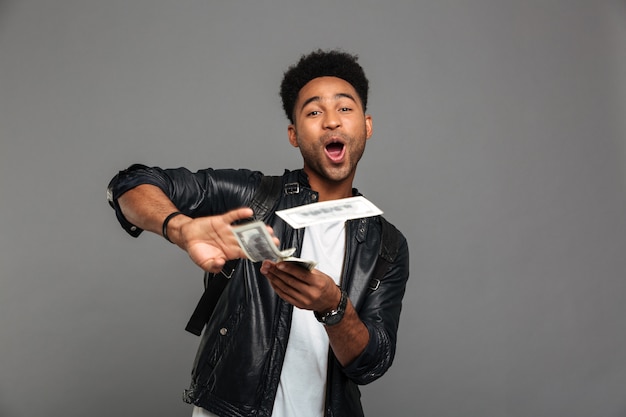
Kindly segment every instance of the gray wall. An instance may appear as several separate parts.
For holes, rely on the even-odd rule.
[[[301,166],[298,151],[289,147],[277,92],[283,69],[312,48],[340,47],[360,55],[372,83],[370,111],[376,127],[355,182],[405,233],[411,245],[411,271],[395,365],[384,378],[362,389],[368,416],[582,417],[626,415],[626,40],[626,2],[619,0],[461,0],[313,2],[274,1],[146,0],[3,0],[0,9],[0,416],[189,416],[190,408],[181,401],[198,340],[182,330],[201,289],[201,273],[181,252],[153,234],[134,240],[119,229],[104,196],[109,177],[134,162],[166,166],[254,168],[273,174]]]

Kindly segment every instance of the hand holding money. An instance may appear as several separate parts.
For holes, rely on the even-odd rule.
[[[276,262],[288,262],[295,263],[309,270],[315,269],[316,262],[305,260],[291,256],[295,251],[295,247],[282,251],[278,249],[268,231],[265,224],[261,221],[256,221],[244,225],[233,227],[232,230],[247,258],[254,262],[260,262],[267,259]]]
[[[315,203],[275,212],[284,220],[291,226],[296,229],[327,222],[342,221],[379,215],[383,213],[380,209],[362,196]],[[309,270],[315,268],[316,262],[299,259],[291,256],[295,252],[294,248],[281,251],[275,245],[263,221],[257,221],[232,228],[240,246],[248,258],[254,262],[259,262],[267,259],[276,262],[291,262],[299,264]]]
[[[185,216],[178,216],[173,219],[179,222],[178,230],[175,230],[176,241],[179,246],[188,253],[189,257],[200,267],[204,270],[213,273],[219,272],[227,260],[240,258],[245,256],[236,238],[231,231],[233,222],[248,218],[253,214],[252,210],[248,208],[239,208],[220,215],[201,217],[192,219]]]

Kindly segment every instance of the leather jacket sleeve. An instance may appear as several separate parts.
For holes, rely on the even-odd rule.
[[[403,299],[409,274],[409,254],[407,242],[404,236],[398,232],[400,240],[398,253],[394,261],[389,267],[378,288],[370,292],[358,307],[358,314],[368,329],[370,337],[369,343],[363,353],[350,364],[343,368],[343,373],[356,384],[362,385],[367,384],[381,377],[389,368],[392,364],[395,354],[398,328]]]
[[[398,327],[403,298],[409,274],[409,254],[407,242],[404,236],[398,232],[398,251],[376,289],[369,288],[369,280],[372,275],[372,257],[376,257],[380,241],[374,236],[379,236],[380,229],[370,228],[368,235],[360,241],[351,266],[353,272],[347,287],[350,297],[361,319],[368,329],[370,338],[365,350],[349,365],[342,367],[335,358],[329,364],[329,378],[325,416],[363,416],[364,414],[360,400],[360,393],[358,386],[370,383],[382,376],[392,364],[395,354]]]
[[[213,169],[205,169],[193,173],[185,168],[171,169],[164,169],[135,164],[117,174],[109,183],[107,191],[107,197],[110,205],[115,209],[117,218],[124,229],[131,235],[135,237],[139,236],[142,230],[128,222],[123,215],[117,201],[119,197],[127,191],[141,184],[149,184],[159,187],[170,199],[179,210],[190,217],[198,217],[224,213],[232,209],[244,206],[249,202],[262,175],[260,172],[242,169],[238,170],[230,169],[217,170]]]

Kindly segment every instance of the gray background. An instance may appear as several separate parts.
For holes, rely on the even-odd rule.
[[[626,416],[626,3],[621,0],[525,0],[325,1],[54,0],[0,1],[0,416],[188,416],[191,408],[180,401],[199,339],[182,330],[201,290],[201,272],[178,250],[154,234],[134,240],[119,228],[105,199],[105,188],[111,176],[133,162],[198,169],[206,167],[247,167],[273,174],[302,166],[298,151],[289,146],[277,91],[283,70],[302,54],[318,47],[340,47],[358,54],[371,80],[371,107],[375,132],[357,175],[356,185],[404,231],[411,245],[411,273],[402,320],[396,362],[386,377],[362,389],[368,416],[589,417]]]

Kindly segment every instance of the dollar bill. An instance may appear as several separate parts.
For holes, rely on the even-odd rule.
[[[260,262],[267,259],[276,262],[288,262],[295,263],[309,270],[315,269],[317,262],[305,260],[291,256],[295,252],[295,248],[286,249],[282,251],[278,249],[273,240],[265,225],[262,221],[257,221],[233,227],[232,230],[247,258],[254,262]]]
[[[363,196],[342,199],[315,203],[278,211],[275,213],[284,220],[291,226],[296,229],[327,222],[344,221],[359,218],[369,217],[379,215],[383,213],[381,210]]]

